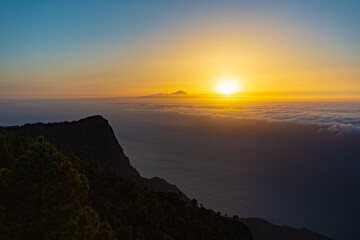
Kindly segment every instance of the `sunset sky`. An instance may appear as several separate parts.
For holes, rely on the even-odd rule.
[[[69,98],[138,96],[162,92],[168,93],[180,90],[195,94],[212,94],[219,79],[229,78],[236,79],[241,86],[242,94],[284,94],[290,97],[304,94],[334,96],[360,96],[360,1],[222,1],[14,1],[6,0],[0,2],[0,98]]]

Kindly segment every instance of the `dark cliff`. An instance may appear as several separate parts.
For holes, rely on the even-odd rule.
[[[176,186],[168,183],[163,179],[156,177],[149,179],[143,178],[136,169],[131,166],[128,158],[118,142],[112,129],[107,120],[100,116],[92,116],[77,121],[45,124],[41,123],[31,124],[27,124],[23,126],[6,127],[6,132],[27,136],[35,137],[42,135],[60,150],[69,154],[73,154],[86,161],[90,162],[96,159],[104,167],[108,167],[126,180],[132,181],[141,187],[153,188],[155,192],[170,192],[178,194],[180,191]],[[258,218],[248,218],[239,220],[248,227],[253,235],[254,240],[331,240],[331,239],[306,229],[297,229],[286,226],[278,226]],[[224,222],[222,228],[235,228],[229,223],[229,219],[223,218]],[[189,200],[184,194],[180,194],[184,199],[189,202]]]
[[[172,192],[179,193],[180,191],[176,186],[168,183],[163,179],[156,177],[149,179],[141,177],[137,170],[131,166],[128,158],[124,153],[123,149],[118,142],[112,129],[107,120],[100,116],[91,116],[78,121],[55,123],[43,123],[27,124],[23,126],[7,127],[6,130],[11,133],[22,135],[30,136],[34,138],[40,135],[44,136],[47,140],[53,144],[62,151],[69,154],[73,154],[84,160],[89,162],[94,160],[98,161],[103,167],[107,167],[121,176],[125,179],[133,182],[142,187],[152,188],[156,191],[161,192]],[[183,199],[188,200],[186,196],[182,193]]]
[[[247,227],[238,220],[225,217],[201,206],[194,200],[189,204],[182,200],[178,194],[174,193],[156,192],[142,188],[131,182],[124,180],[122,176],[101,167],[98,161],[88,162],[70,154],[65,154],[42,137],[33,138],[9,133],[0,127],[0,239],[24,240],[29,239],[77,239],[100,240],[139,240],[202,239],[217,240],[221,239],[236,240],[253,240],[252,236]]]

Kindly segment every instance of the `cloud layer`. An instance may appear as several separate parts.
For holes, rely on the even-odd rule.
[[[338,134],[351,133],[360,133],[360,102],[276,102],[266,103],[236,104],[232,103],[228,104],[215,104],[193,103],[157,103],[144,101],[138,102],[114,103],[127,110],[142,111],[151,111],[174,112],[180,114],[200,115],[214,117],[221,117],[239,119],[252,119],[263,120],[271,122],[277,121],[286,122],[291,122],[308,125],[314,125],[319,126],[320,131],[330,131]]]

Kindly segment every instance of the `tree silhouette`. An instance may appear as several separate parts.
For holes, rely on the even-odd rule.
[[[85,207],[89,190],[89,185],[86,176],[80,173],[74,168],[72,163],[69,158],[58,152],[54,146],[47,142],[40,136],[29,148],[23,155],[16,160],[10,169],[3,169],[0,176],[2,180],[0,188],[1,202],[6,204],[7,218],[19,224],[20,232],[20,239],[72,239],[77,236],[80,239],[96,239],[97,235],[96,230],[99,230],[99,221],[96,212],[88,206]]]
[[[36,140],[0,132],[0,166],[4,166],[0,170],[0,239],[24,240],[31,239],[114,240],[118,239],[131,240],[156,239],[207,239],[211,240],[226,239],[252,239],[249,230],[236,219],[225,218],[203,207],[199,207],[197,200],[193,199],[190,204],[182,200],[177,193],[156,193],[151,190],[137,187],[134,183],[126,181],[108,169],[103,169],[97,161],[86,162],[74,156],[64,155],[42,137],[38,137]],[[6,156],[6,164],[3,160],[2,156]]]

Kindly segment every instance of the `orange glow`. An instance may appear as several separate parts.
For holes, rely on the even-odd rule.
[[[276,28],[256,26],[243,26],[241,31],[234,31],[234,26],[228,28],[206,21],[211,25],[208,29],[191,21],[191,24],[176,28],[163,38],[161,34],[152,36],[137,42],[129,42],[123,49],[115,44],[90,48],[88,46],[81,52],[63,52],[63,62],[52,61],[57,65],[45,64],[38,68],[34,67],[22,72],[9,69],[0,73],[0,78],[5,80],[10,89],[0,88],[0,94],[3,98],[10,97],[76,97],[118,97],[141,96],[165,92],[173,92],[181,89],[192,94],[210,94],[214,92],[234,96],[241,91],[241,97],[250,96],[271,96],[270,98],[292,99],[307,98],[360,97],[360,69],[358,65],[342,64],[348,61],[348,53],[334,46],[316,32],[306,32],[299,28],[295,33],[286,25],[279,27],[278,32],[274,32]],[[224,76],[241,76],[241,82],[235,79],[223,79]],[[79,59],[76,63],[67,60],[70,59]],[[215,84],[211,79],[221,79]]]

